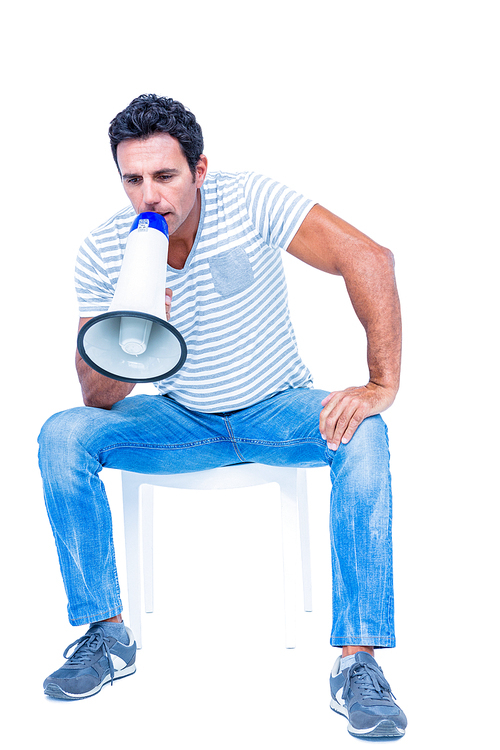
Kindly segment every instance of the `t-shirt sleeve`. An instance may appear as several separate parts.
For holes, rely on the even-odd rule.
[[[244,187],[246,203],[249,216],[255,228],[269,246],[286,250],[293,239],[304,219],[315,203],[281,183],[254,173],[248,173]]]
[[[80,247],[77,256],[75,268],[75,286],[78,302],[81,317],[92,317],[107,311],[112,300],[114,292],[114,288],[90,235]]]
[[[128,208],[118,213],[102,226],[92,231],[79,248],[76,260],[75,271],[75,286],[81,317],[90,317],[107,312],[113,298],[126,245],[129,229],[135,215],[134,211]]]

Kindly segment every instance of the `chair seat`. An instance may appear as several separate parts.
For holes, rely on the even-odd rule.
[[[122,471],[125,542],[130,625],[135,636],[138,647],[142,648],[141,607],[141,549],[140,530],[142,526],[142,541],[144,584],[144,598],[146,612],[153,612],[153,496],[155,486],[165,487],[173,489],[208,490],[236,489],[274,483],[279,484],[281,503],[285,619],[285,644],[287,648],[294,648],[296,639],[295,632],[297,572],[302,570],[302,585],[305,611],[312,611],[311,578],[307,499],[306,470],[300,468],[271,466],[253,463],[242,463],[217,468],[180,474],[152,475]]]

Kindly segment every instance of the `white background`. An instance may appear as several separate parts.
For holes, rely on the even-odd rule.
[[[454,747],[466,740],[483,749],[495,743],[496,686],[490,681],[499,629],[493,603],[498,593],[498,470],[496,466],[498,257],[498,31],[494,2],[390,1],[231,2],[149,3],[138,5],[92,0],[78,6],[52,0],[20,4],[3,15],[2,214],[2,577],[3,603],[2,708],[4,729],[16,730],[10,748],[47,740],[52,747],[139,746],[250,748],[354,747],[344,720],[329,711],[328,673],[338,652],[329,646],[330,606],[327,473],[309,471],[314,611],[301,617],[297,649],[284,650],[278,499],[272,490],[220,497],[163,497],[157,504],[156,613],[146,618],[137,674],[87,701],[65,704],[44,698],[41,681],[62,663],[62,650],[84,630],[69,627],[52,534],[46,520],[36,460],[36,436],[48,415],[82,403],[73,362],[77,316],[72,276],[76,249],[88,231],[126,204],[107,142],[108,122],[139,93],[154,92],[182,100],[202,123],[210,169],[258,171],[282,181],[329,208],[394,252],[405,325],[403,378],[399,398],[386,416],[390,429],[395,508],[394,518],[397,649],[379,653],[379,660],[410,722],[405,747]],[[319,387],[331,390],[366,382],[364,334],[348,303],[343,283],[287,258],[290,299],[300,349]],[[106,479],[114,514],[118,562],[125,595],[119,477],[108,471]]]

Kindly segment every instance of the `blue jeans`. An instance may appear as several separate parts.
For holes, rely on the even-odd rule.
[[[331,637],[332,646],[355,645],[394,647],[391,522],[391,491],[387,429],[380,415],[363,421],[351,441],[334,452],[328,448],[319,431],[319,417],[324,391],[304,388],[287,390],[246,409],[217,415],[190,411],[167,396],[133,395],[115,404],[110,411],[82,406],[52,416],[43,427],[39,439],[39,455],[46,505],[55,540],[68,601],[69,620],[75,626],[115,616],[122,611],[114,550],[111,513],[99,471],[104,467],[154,474],[183,473],[243,462],[257,462],[270,465],[308,467],[330,465],[332,485],[330,520],[333,584],[333,623]]]

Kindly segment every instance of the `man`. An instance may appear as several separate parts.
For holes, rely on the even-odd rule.
[[[166,311],[187,342],[187,363],[173,376],[157,384],[160,395],[128,397],[135,385],[110,379],[90,368],[77,353],[76,363],[85,405],[53,416],[40,432],[40,462],[48,513],[54,533],[68,599],[69,620],[74,625],[92,625],[62,667],[44,681],[46,695],[69,700],[95,695],[107,682],[135,673],[135,645],[132,632],[124,626],[114,555],[109,506],[98,474],[103,466],[146,473],[175,473],[248,461],[279,465],[332,467],[331,524],[333,587],[333,620],[331,644],[343,649],[331,673],[332,708],[349,718],[349,732],[363,739],[396,738],[404,734],[407,719],[393,700],[390,688],[373,656],[374,648],[394,647],[391,528],[391,497],[387,435],[380,413],[392,405],[399,386],[401,325],[392,254],[323,208],[279,184],[255,174],[208,174],[201,130],[193,115],[177,101],[143,94],[112,120],[109,133],[113,155],[130,205],[88,236],[79,253],[75,275],[81,313],[80,328],[92,317],[108,310],[119,273],[128,231],[137,213],[152,211],[165,216],[170,234]],[[310,373],[299,357],[289,315],[281,255],[284,250],[320,270],[343,277],[355,311],[367,332],[369,379],[367,385],[329,393],[313,389]]]

